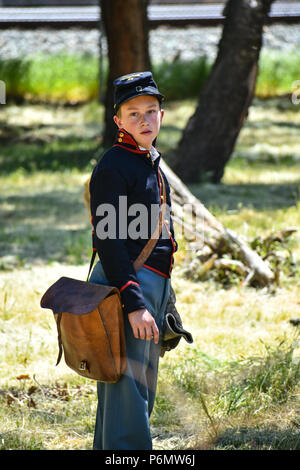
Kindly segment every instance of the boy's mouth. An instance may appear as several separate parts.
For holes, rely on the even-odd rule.
[[[149,128],[148,130],[142,131],[141,134],[146,135],[148,135],[152,133],[152,132]]]

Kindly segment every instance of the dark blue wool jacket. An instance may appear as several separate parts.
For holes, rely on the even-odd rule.
[[[171,209],[170,188],[165,175],[159,167],[160,155],[153,162],[147,150],[141,150],[132,136],[124,130],[120,129],[115,143],[103,156],[93,170],[90,183],[91,211],[93,230],[93,243],[101,261],[105,274],[111,285],[115,286],[120,290],[124,313],[129,313],[146,307],[142,292],[132,263],[140,253],[157,226],[160,205],[163,201],[161,177],[165,183],[167,208]],[[145,263],[145,267],[169,279],[174,261],[173,255],[177,248],[172,221],[169,210],[167,210],[162,232],[153,251]]]

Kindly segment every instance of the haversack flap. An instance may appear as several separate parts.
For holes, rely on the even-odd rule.
[[[55,315],[57,313],[67,312],[75,314],[83,314],[88,313],[95,309],[100,302],[109,295],[120,292],[116,287],[83,281],[67,277],[61,277],[60,279],[50,286],[44,294],[40,302],[41,307],[51,309]]]

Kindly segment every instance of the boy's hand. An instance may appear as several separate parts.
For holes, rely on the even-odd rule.
[[[159,340],[159,331],[155,321],[153,317],[147,309],[140,309],[142,310],[137,310],[128,314],[128,318],[132,328],[135,338],[139,338],[143,340],[150,340],[153,338],[155,344],[157,344]]]

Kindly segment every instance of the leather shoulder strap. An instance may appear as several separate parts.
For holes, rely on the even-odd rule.
[[[96,254],[96,248],[93,247],[93,250],[91,258],[90,263],[89,269],[86,281],[88,281],[90,276],[93,265],[95,260]]]
[[[166,209],[166,191],[164,179],[160,171],[158,169],[160,178],[162,183],[163,191],[163,202],[160,207],[159,220],[157,226],[150,239],[145,246],[139,255],[133,263],[135,271],[138,272],[140,268],[141,268],[148,258],[153,250],[160,236],[162,229],[163,222],[165,217]]]

